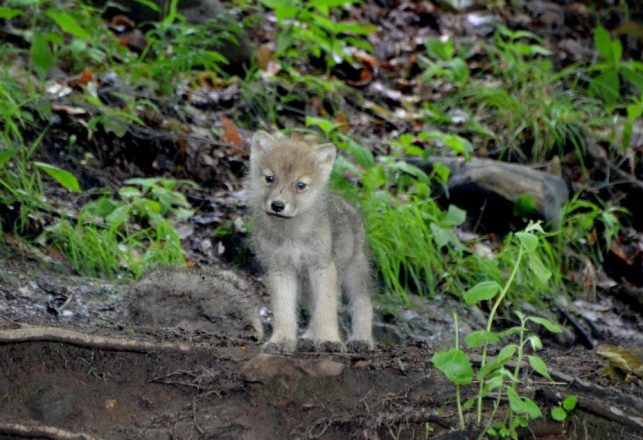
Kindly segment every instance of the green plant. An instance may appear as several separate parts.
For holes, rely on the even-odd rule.
[[[550,412],[552,419],[561,422],[565,421],[567,417],[569,412],[573,410],[576,406],[577,402],[577,397],[573,395],[565,397],[559,406],[551,408],[551,412]]]
[[[466,83],[470,75],[469,69],[465,60],[466,55],[457,53],[451,37],[439,38],[435,37],[431,37],[426,40],[425,44],[428,58],[424,57],[420,58],[425,65],[425,70],[421,78],[427,82],[435,78],[441,78],[445,80],[456,84],[461,87]]]
[[[47,229],[38,240],[41,244],[51,243],[70,259],[73,267],[82,274],[115,276],[125,269],[138,278],[150,266],[179,266],[185,264],[180,239],[174,225],[174,221],[188,218],[194,213],[184,195],[174,190],[176,186],[189,182],[160,178],[129,179],[118,193],[119,199],[109,196],[105,196],[85,204],[79,213],[75,224],[68,220],[62,220]]]
[[[352,48],[361,48],[372,53],[373,49],[369,43],[360,37],[369,33],[373,30],[373,26],[336,19],[332,14],[337,8],[359,2],[359,0],[260,0],[263,4],[274,12],[279,28],[276,50],[277,57],[292,62],[301,60],[302,55],[315,58],[323,58],[327,71],[343,61],[352,59]]]
[[[544,266],[535,252],[538,246],[538,234],[543,234],[542,228],[537,224],[532,223],[523,231],[515,233],[521,245],[512,271],[505,283],[501,285],[495,281],[484,281],[477,284],[464,294],[464,301],[471,306],[489,300],[492,304],[485,329],[472,332],[464,338],[468,349],[481,349],[481,360],[479,369],[475,372],[467,355],[459,346],[457,326],[455,348],[435,353],[431,361],[448,379],[456,385],[456,397],[461,428],[465,426],[464,410],[469,409],[476,403],[475,421],[487,435],[517,438],[517,428],[527,426],[528,420],[541,417],[541,411],[533,400],[519,394],[518,386],[521,382],[521,374],[526,356],[530,367],[536,372],[546,378],[550,378],[545,362],[536,354],[526,355],[527,344],[535,351],[543,347],[538,335],[529,335],[526,325],[530,322],[540,325],[552,332],[561,332],[560,327],[543,318],[525,315],[518,311],[514,312],[520,324],[500,332],[493,330],[500,308],[513,285],[525,258],[529,267],[542,283],[546,283],[551,274]],[[461,405],[460,387],[471,384],[475,378],[479,383],[477,394]],[[505,338],[517,336],[518,342],[509,342],[501,348],[495,357],[488,357],[489,345],[499,343]],[[494,393],[495,397],[491,414],[483,424],[482,401]],[[507,398],[509,402],[508,410],[502,419],[497,419],[496,415],[503,397]],[[512,369],[511,362],[515,363]]]
[[[617,38],[612,39],[608,31],[603,26],[598,25],[595,31],[594,38],[594,44],[602,59],[600,63],[594,63],[587,68],[587,72],[598,75],[592,77],[589,82],[589,92],[599,97],[608,105],[612,105],[622,98],[621,93],[622,84],[624,80],[636,88],[639,94],[643,93],[643,62],[639,61],[622,59],[622,46],[620,40]]]

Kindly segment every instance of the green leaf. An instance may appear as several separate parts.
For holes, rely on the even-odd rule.
[[[62,186],[67,189],[74,192],[80,192],[80,187],[78,181],[75,176],[67,171],[61,169],[52,165],[41,162],[34,162],[34,166],[41,170],[45,172]]]
[[[118,228],[128,220],[129,216],[130,209],[130,205],[122,205],[113,210],[106,218],[107,223],[113,228]]]
[[[17,149],[9,149],[7,150],[0,150],[0,168],[5,166],[3,165],[17,155],[18,151]]]
[[[465,342],[468,348],[477,348],[481,346],[486,343],[492,343],[497,342],[501,339],[498,335],[491,331],[481,330],[477,330],[479,331],[474,331],[465,336]]]
[[[512,387],[507,387],[506,391],[510,404],[511,409],[514,413],[519,414],[524,414],[527,412],[527,408],[525,404],[521,398]]]
[[[473,378],[473,370],[470,361],[464,352],[460,349],[453,348],[445,352],[438,352],[433,355],[431,360],[434,366],[444,374],[448,380],[457,385],[467,385],[471,383]]]
[[[543,348],[543,345],[541,339],[536,335],[533,335],[529,336],[528,340],[531,346],[534,351],[537,351]]]
[[[498,369],[508,362],[515,354],[518,348],[516,344],[511,344],[502,348],[499,353],[496,357],[491,359],[484,367],[479,370],[477,377],[481,380],[485,377],[491,372]]]
[[[607,62],[612,63],[614,62],[612,50],[611,39],[609,32],[601,25],[598,25],[595,31],[594,38],[594,44],[600,54]]]
[[[434,223],[431,223],[430,226],[431,231],[433,240],[438,248],[441,248],[447,245],[451,240],[451,232],[439,226]]]
[[[11,19],[24,14],[23,12],[17,9],[5,7],[0,7],[0,19],[10,20]]]
[[[536,204],[535,200],[531,194],[524,194],[519,196],[514,204],[513,211],[513,215],[517,217],[533,214],[536,210]]]
[[[91,35],[84,29],[80,26],[74,17],[67,13],[53,10],[50,10],[45,13],[65,32],[70,34],[77,38],[84,40],[91,40]]]
[[[548,368],[543,360],[539,356],[535,355],[529,355],[528,358],[530,366],[539,374],[547,379],[552,380],[550,375],[548,371]]]
[[[49,42],[45,35],[39,32],[34,32],[31,43],[30,52],[30,58],[34,69],[40,78],[44,78],[48,72],[53,66],[55,62],[55,58],[49,46]]]
[[[527,321],[531,321],[543,326],[549,331],[553,333],[559,333],[563,332],[559,325],[553,323],[544,318],[531,316],[527,318]]]
[[[319,127],[325,134],[327,134],[334,130],[338,128],[339,124],[333,122],[326,119],[312,116],[306,116],[305,123],[306,127],[315,126]]]
[[[533,252],[537,248],[538,244],[538,238],[533,234],[525,231],[521,231],[516,233],[517,238],[518,237],[521,244],[527,252]]]
[[[447,212],[444,218],[441,222],[443,226],[455,226],[460,225],[465,222],[466,216],[466,211],[465,211],[454,205],[449,205]]]
[[[434,58],[445,61],[450,60],[453,56],[455,51],[452,42],[452,38],[447,38],[443,41],[441,38],[435,37],[428,37],[425,43],[425,46],[428,54]]]
[[[573,410],[576,406],[577,402],[577,397],[573,395],[570,395],[565,398],[562,403],[562,407],[566,410],[569,411]]]
[[[555,421],[562,422],[567,418],[567,414],[565,410],[563,408],[559,407],[553,407],[555,408],[551,408],[551,416]]]
[[[467,305],[471,305],[479,303],[479,302],[491,299],[500,291],[501,287],[497,282],[493,281],[484,281],[479,283],[464,293],[464,299]]]
[[[552,275],[551,271],[545,267],[540,258],[533,254],[529,256],[528,265],[531,270],[536,276],[541,283],[546,284],[549,279]]]

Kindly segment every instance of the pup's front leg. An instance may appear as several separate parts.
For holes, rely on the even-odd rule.
[[[334,263],[331,262],[324,267],[313,267],[308,270],[308,275],[310,283],[311,299],[310,297],[311,315],[310,324],[303,337],[302,345],[306,347],[311,340],[314,348],[323,351],[343,351],[343,345],[339,336],[338,315],[338,301],[339,295],[337,273]]]
[[[296,348],[297,326],[297,275],[295,271],[282,271],[276,272],[270,271],[268,275],[268,284],[272,302],[273,314],[273,330],[271,338],[264,344],[263,351],[267,353],[294,352]]]

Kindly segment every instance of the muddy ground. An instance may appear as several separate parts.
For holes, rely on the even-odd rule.
[[[215,319],[196,295],[186,297],[183,303],[170,299],[167,308],[159,295],[155,311],[170,316],[161,326],[132,313],[146,297],[127,293],[130,287],[72,276],[56,265],[48,267],[15,255],[3,258],[0,291],[0,439],[12,438],[211,439],[356,439],[475,438],[476,431],[454,432],[457,422],[453,387],[429,362],[435,349],[449,345],[450,315],[457,303],[441,297],[433,300],[424,325],[385,324],[386,314],[379,309],[376,327],[380,342],[374,354],[299,353],[292,356],[262,356],[255,327],[239,325],[243,317],[222,313]],[[554,385],[532,374],[525,377],[523,390],[547,410],[558,403],[561,396],[578,395],[579,405],[562,425],[545,416],[523,433],[523,438],[642,439],[643,390],[636,379],[628,382],[609,380],[600,373],[606,363],[592,351],[576,347],[566,350],[549,348],[542,354],[553,370]],[[261,306],[260,284],[231,284],[230,290],[247,288],[246,295],[254,295],[263,326],[270,332],[270,316]],[[170,325],[173,318],[191,316],[192,327]],[[478,318],[462,310],[464,332]],[[402,313],[410,323],[419,312],[417,306]]]

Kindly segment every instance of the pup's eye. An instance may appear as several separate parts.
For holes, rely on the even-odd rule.
[[[307,184],[301,181],[300,181],[296,183],[296,186],[297,190],[301,191],[305,189],[307,186]]]
[[[275,179],[275,177],[271,175],[266,175],[265,177],[265,181],[268,183],[273,183]]]

